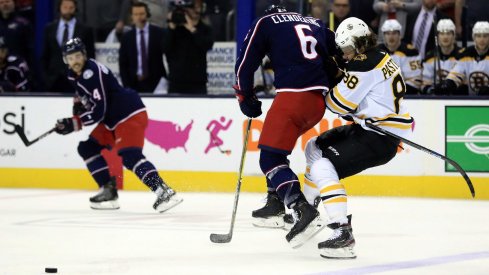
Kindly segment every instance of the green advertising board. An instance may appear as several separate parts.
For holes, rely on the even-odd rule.
[[[446,156],[456,161],[466,172],[489,172],[489,106],[445,106],[446,128],[445,140]],[[454,167],[447,163],[445,167],[445,171],[457,171]]]

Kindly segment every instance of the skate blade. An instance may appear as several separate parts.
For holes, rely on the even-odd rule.
[[[160,204],[156,209],[157,212],[162,213],[174,207],[179,204],[184,200],[176,195],[173,195],[168,202]]]
[[[278,215],[280,216],[275,216],[267,218],[253,218],[252,225],[253,223],[253,226],[261,228],[283,228],[284,226],[283,215]]]
[[[318,215],[308,226],[305,230],[298,234],[292,239],[289,242],[290,246],[295,249],[300,247],[317,234],[326,227],[325,226],[325,225],[321,219]]]
[[[335,249],[325,248],[320,249],[320,256],[324,258],[333,259],[354,259],[357,257],[355,252],[354,251],[353,247],[349,246],[350,247],[339,248]]]
[[[92,209],[99,210],[116,210],[120,208],[118,201],[119,200],[114,200],[110,201],[106,201],[98,203],[94,202],[90,202],[90,206]]]

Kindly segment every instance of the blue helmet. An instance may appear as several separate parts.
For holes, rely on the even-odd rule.
[[[274,14],[273,13],[287,12],[286,8],[284,6],[278,5],[270,5],[266,10],[265,8],[264,15]]]
[[[86,54],[86,48],[84,44],[80,38],[76,37],[67,41],[62,47],[62,52],[63,56],[64,56],[77,52],[82,52],[85,56]]]

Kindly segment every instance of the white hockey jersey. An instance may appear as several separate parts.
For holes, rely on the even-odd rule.
[[[439,64],[440,68],[437,67],[438,72],[437,76],[436,83],[441,83],[441,81],[446,79],[449,73],[455,66],[457,62],[457,56],[462,49],[456,46],[455,46],[451,53],[444,55],[440,50],[440,60]],[[432,86],[434,81],[434,67],[435,62],[438,62],[438,58],[435,57],[434,51],[430,51],[423,62],[422,85],[422,90],[424,91],[428,88]]]
[[[452,80],[456,82],[458,87],[463,84],[468,86],[469,91],[469,95],[477,95],[479,91],[482,87],[489,87],[489,56],[487,52],[484,56],[480,56],[474,46],[470,46],[464,51],[459,54],[457,63],[455,67],[451,70],[447,78]]]
[[[420,90],[422,81],[422,62],[421,58],[417,49],[410,45],[402,42],[397,50],[391,53],[384,44],[379,46],[379,50],[389,53],[391,57],[400,67],[402,75],[406,83],[413,88],[408,93],[412,94]]]
[[[329,110],[340,115],[350,115],[361,120],[364,120],[379,126],[393,133],[402,137],[407,137],[412,130],[413,119],[408,112],[403,102],[403,97],[407,89],[406,85],[402,76],[400,68],[392,59],[389,54],[378,49],[373,49],[364,54],[357,55],[352,61],[347,63],[345,76],[342,81],[327,94],[326,100],[326,104]],[[363,128],[370,130],[367,126],[362,125]]]

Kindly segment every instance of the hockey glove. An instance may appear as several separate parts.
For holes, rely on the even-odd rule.
[[[342,81],[343,77],[343,72],[345,64],[344,63],[342,59],[342,57],[336,56],[330,56],[324,59],[324,65],[327,76],[330,83],[330,88],[331,88],[335,87],[338,83]]]
[[[74,116],[70,118],[67,118],[59,119],[55,125],[56,129],[55,131],[59,134],[66,135],[72,133],[72,132],[81,130],[82,126],[81,120],[78,116]]]
[[[437,84],[434,89],[434,93],[437,95],[447,95],[455,93],[455,91],[457,88],[456,84],[453,80],[447,79],[444,80],[440,82],[442,83]]]
[[[87,111],[84,106],[81,102],[74,102],[73,109],[73,114],[74,116],[78,116],[86,112]]]
[[[234,88],[236,92],[235,94],[238,100],[240,108],[243,114],[251,118],[255,118],[261,115],[262,114],[261,105],[262,105],[261,101],[259,101],[254,93],[247,93],[247,94],[240,91],[238,86],[236,85],[232,87]]]
[[[479,90],[478,95],[484,96],[488,96],[489,94],[489,86],[482,86],[484,87],[480,87]]]

